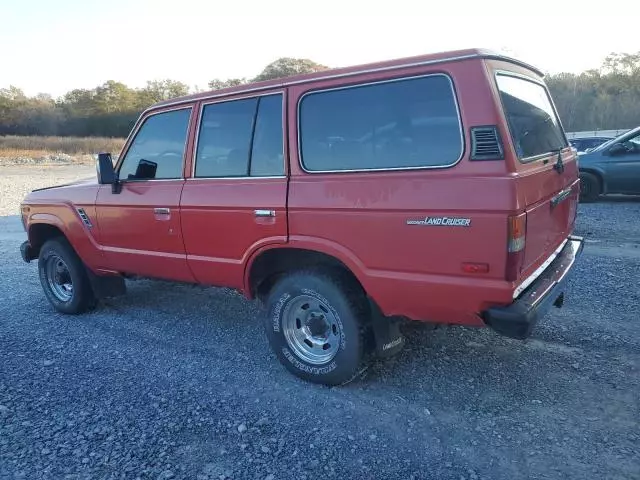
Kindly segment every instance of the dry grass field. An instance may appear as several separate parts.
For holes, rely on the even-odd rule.
[[[92,163],[95,155],[100,152],[110,152],[117,156],[125,140],[118,138],[92,137],[65,137],[43,136],[0,136],[0,165],[34,163]]]

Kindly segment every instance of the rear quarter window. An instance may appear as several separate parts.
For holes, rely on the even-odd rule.
[[[332,171],[354,171],[445,167],[452,166],[460,160],[463,150],[461,123],[451,80],[443,73],[430,76],[411,78],[315,92],[302,96],[299,107],[299,128],[301,161],[304,169],[311,172]]]
[[[516,152],[520,160],[524,162],[530,161],[541,155],[556,151],[567,146],[567,142],[559,120],[554,109],[548,92],[545,86],[537,82],[512,75],[497,73],[496,78],[502,104]]]

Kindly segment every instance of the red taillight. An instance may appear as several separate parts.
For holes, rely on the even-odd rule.
[[[518,215],[508,217],[508,229],[507,250],[506,279],[509,281],[514,281],[518,279],[523,265],[524,257],[524,252],[526,237],[526,212]]]

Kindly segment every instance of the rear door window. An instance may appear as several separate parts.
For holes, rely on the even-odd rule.
[[[204,106],[202,115],[196,155],[195,177],[237,177],[248,176],[249,157],[251,145],[251,140],[258,99],[253,98],[211,104]]]
[[[520,160],[524,162],[533,160],[538,156],[556,151],[567,146],[566,140],[558,118],[553,107],[547,90],[545,86],[534,81],[506,74],[497,74],[497,83],[502,103],[516,151]]]
[[[250,176],[284,176],[283,137],[283,122],[282,95],[260,96],[255,126],[250,163]]]
[[[451,80],[443,74],[405,79],[310,93],[302,98],[299,109],[299,126],[302,164],[306,171],[353,171],[445,167],[454,165],[462,157],[463,147],[460,120]]]
[[[202,114],[196,153],[195,177],[200,178],[253,177],[284,176],[282,94],[274,94],[265,96],[235,100],[205,105]]]

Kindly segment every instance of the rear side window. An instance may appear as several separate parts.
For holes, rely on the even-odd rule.
[[[280,176],[284,174],[282,110],[282,95],[278,94],[253,98],[229,101],[207,105],[203,109],[196,153],[195,177],[208,178],[223,177],[270,176]]]
[[[282,95],[261,96],[259,102],[252,148],[250,167],[250,176],[279,176],[284,175],[283,138]]]
[[[413,168],[444,167],[453,165],[460,159],[463,151],[460,119],[451,81],[447,76],[439,74],[425,77],[406,79],[334,90],[321,91],[305,95],[300,102],[299,119],[300,148],[303,167],[308,171],[378,170]]]
[[[556,151],[567,146],[565,138],[558,118],[553,108],[547,89],[541,84],[518,77],[502,74],[497,74],[497,83],[502,103],[516,151],[520,160],[526,161],[540,155]]]
[[[182,178],[183,159],[191,108],[177,110],[155,114],[147,118],[137,132],[121,164],[119,175],[120,179],[127,180],[174,179]]]
[[[254,119],[258,101],[256,98],[246,99],[212,104],[204,106],[198,139],[195,170],[195,177],[225,177],[248,176],[248,165]]]

